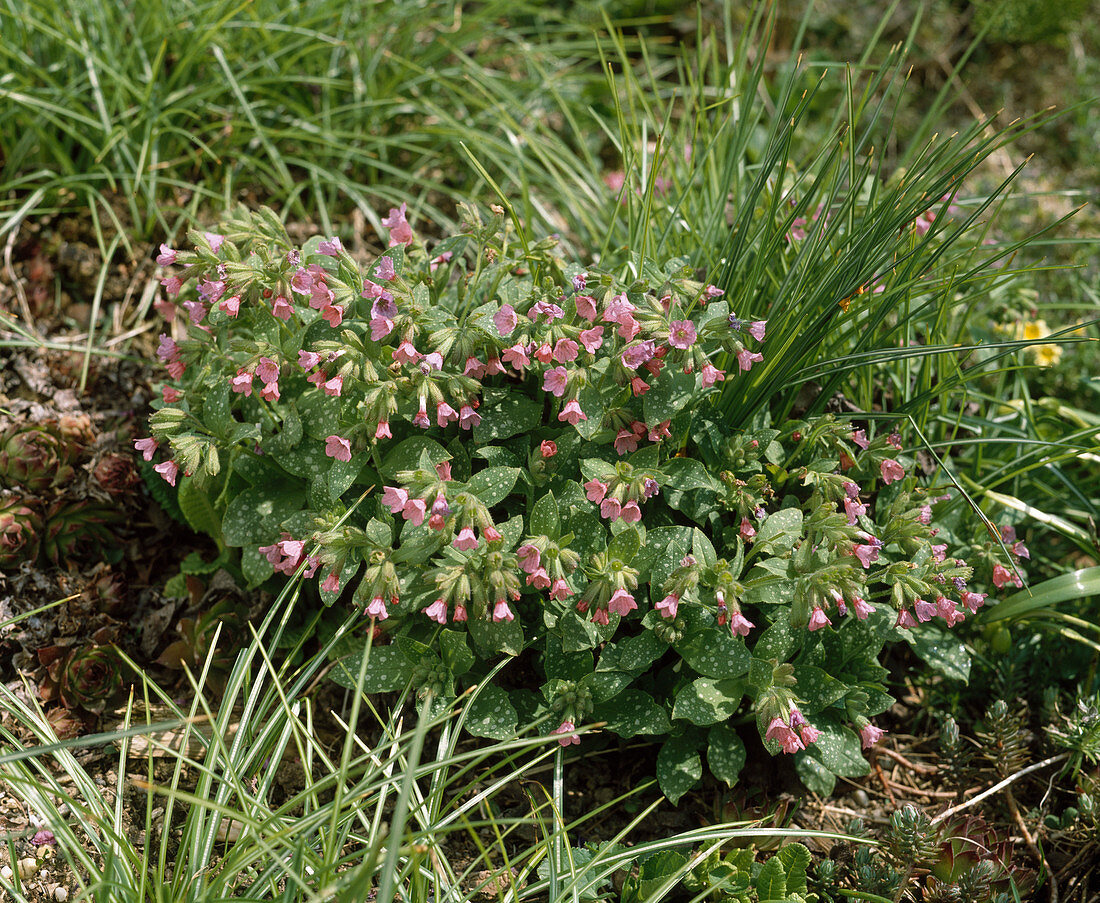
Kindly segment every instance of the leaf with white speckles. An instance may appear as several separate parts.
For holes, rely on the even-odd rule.
[[[505,690],[492,684],[483,685],[467,707],[465,726],[472,735],[498,740],[509,740],[515,735],[518,718]]]

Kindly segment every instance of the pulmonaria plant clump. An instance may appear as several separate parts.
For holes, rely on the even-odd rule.
[[[335,238],[293,247],[272,211],[241,214],[214,233],[192,233],[193,251],[161,249],[167,296],[157,306],[169,321],[158,351],[170,374],[149,436],[134,443],[165,480],[178,487],[181,510],[225,547],[239,547],[241,574],[254,587],[281,573],[312,581],[322,602],[356,605],[376,635],[367,668],[367,690],[392,690],[414,681],[444,700],[483,678],[500,655],[524,656],[540,684],[483,687],[468,721],[470,731],[497,738],[535,721],[571,745],[584,724],[600,721],[621,737],[668,734],[658,762],[662,789],[675,800],[702,776],[702,754],[714,775],[734,783],[746,757],[744,728],[753,723],[768,750],[793,754],[801,778],[817,790],[867,768],[860,751],[883,735],[870,719],[890,706],[878,657],[887,643],[906,641],[935,664],[955,648],[943,632],[984,601],[967,587],[972,571],[936,541],[932,499],[917,489],[902,439],[829,419],[772,427],[762,412],[750,430],[730,430],[718,413],[722,389],[767,361],[766,321],[727,307],[722,292],[678,261],[646,263],[629,282],[564,261],[551,240],[533,244],[505,229],[502,210],[485,219],[468,209],[466,232],[428,248],[410,229],[404,206],[385,217],[390,248],[362,268]],[[359,666],[343,659],[336,678],[353,683]]]

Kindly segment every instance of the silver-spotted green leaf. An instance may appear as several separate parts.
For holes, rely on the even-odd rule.
[[[786,616],[782,616],[766,629],[756,642],[752,652],[754,658],[768,660],[786,661],[791,654],[801,645],[805,634],[803,630],[795,631],[790,625],[789,620]]]
[[[498,740],[507,740],[513,738],[516,731],[517,715],[505,690],[492,684],[485,684],[469,704],[466,714],[465,728],[473,735]]]
[[[643,410],[646,424],[655,425],[670,419],[690,402],[695,393],[696,385],[696,373],[685,374],[680,367],[666,367],[656,379],[650,380],[650,388],[643,396]]]
[[[465,487],[467,491],[478,496],[486,507],[492,507],[508,496],[515,484],[520,472],[519,468],[507,467],[490,467],[473,475]]]
[[[473,437],[476,444],[480,445],[534,430],[543,423],[543,403],[509,389],[485,389],[482,394],[482,404],[480,409],[481,421],[473,430]]]
[[[362,688],[364,693],[376,693],[396,691],[402,689],[408,684],[412,671],[412,665],[397,646],[372,646],[369,650],[369,656]],[[339,685],[351,689],[355,689],[364,653],[368,650],[364,648],[357,651],[338,660],[329,672],[329,676]]]
[[[518,619],[510,621],[504,620],[496,622],[483,619],[471,619],[468,623],[468,630],[476,646],[483,657],[490,657],[502,653],[512,656],[518,656],[523,648],[524,636],[522,627]]]
[[[534,505],[531,512],[529,532],[531,536],[544,535],[555,541],[561,535],[560,528],[560,516],[557,501],[552,491],[547,491]]]
[[[548,680],[579,680],[592,672],[593,657],[591,651],[565,652],[552,636],[547,638],[546,649],[544,656],[543,669]]]
[[[253,590],[275,574],[272,564],[260,553],[255,545],[250,545],[242,547],[241,558],[241,568],[246,581],[246,589]]]
[[[709,538],[700,529],[694,528],[692,534],[692,553],[700,564],[705,567],[713,567],[717,562],[717,554]]]
[[[647,532],[646,543],[632,566],[636,568],[644,575],[648,570],[651,587],[657,587],[659,591],[663,590],[663,586],[673,571],[680,566],[681,560],[691,551],[692,537],[692,528],[683,526],[657,527]]]
[[[715,724],[708,733],[707,762],[711,773],[730,787],[734,786],[747,760],[747,753],[743,742],[737,732],[727,724]]]
[[[702,778],[702,764],[698,749],[697,739],[692,734],[670,737],[662,746],[658,754],[656,771],[659,785],[666,797],[674,804]]]
[[[685,639],[675,644],[675,649],[699,674],[715,678],[737,678],[748,672],[751,656],[743,640],[734,638],[729,631],[707,627],[700,630],[691,630]]]
[[[222,537],[221,520],[211,501],[209,492],[198,489],[191,477],[183,476],[179,480],[177,499],[181,512],[194,531],[204,533],[220,543]]]
[[[356,480],[361,469],[361,462],[354,458],[347,462],[333,459],[326,478],[326,485],[330,498],[334,501],[340,498],[352,485]]]
[[[699,489],[720,490],[721,486],[701,462],[693,458],[673,458],[662,465],[661,469],[664,476],[659,481],[663,487],[683,491],[687,491]]]
[[[629,673],[618,671],[599,671],[588,674],[582,683],[591,688],[594,701],[599,704],[613,698],[629,685],[633,678]]]
[[[254,486],[263,486],[274,480],[285,478],[286,474],[271,457],[266,455],[262,456],[249,452],[245,453],[239,453],[233,458],[232,471],[242,477],[250,484]]]
[[[845,696],[849,690],[848,686],[821,669],[810,665],[799,664],[795,666],[796,687],[795,692],[805,702],[805,712],[819,712]]]
[[[772,555],[782,555],[790,552],[802,534],[803,514],[800,509],[791,507],[772,513],[766,517],[757,532],[755,543],[757,549],[764,548]]]
[[[325,455],[324,446],[316,442],[304,442],[281,454],[278,459],[279,464],[289,472],[296,476],[310,481],[322,479],[327,475],[333,460]]]
[[[630,738],[639,734],[657,735],[666,733],[671,726],[666,711],[648,694],[638,689],[625,689],[611,700],[597,707],[593,720],[603,720],[607,722],[607,729],[624,738]]]
[[[203,397],[202,417],[204,424],[210,432],[224,442],[228,442],[239,422],[232,415],[230,403],[230,387],[226,381],[219,380],[215,385],[207,390]]]
[[[436,441],[425,436],[413,436],[401,442],[386,455],[380,469],[382,476],[388,480],[394,480],[399,471],[417,469],[422,453],[426,450],[433,466],[448,460],[452,455]]]
[[[610,402],[619,392],[618,388],[612,384],[603,389],[597,384],[588,384],[581,389],[577,399],[581,409],[587,419],[579,421],[574,427],[582,438],[590,440],[600,430]]]
[[[918,628],[904,631],[907,640],[915,653],[936,671],[953,680],[959,680],[965,683],[969,681],[970,657],[963,642],[949,631],[941,628],[934,624],[922,624]]]
[[[303,438],[303,425],[296,406],[293,399],[288,399],[281,407],[282,423],[280,431],[267,439],[264,444],[265,450],[274,455],[282,455],[296,447]]]
[[[600,654],[597,670],[621,670],[637,675],[660,657],[668,647],[648,629],[635,636],[625,638],[604,647]]]
[[[405,521],[401,533],[400,546],[392,553],[391,559],[394,564],[403,564],[409,562],[420,564],[429,560],[444,544],[443,532],[430,529],[425,523],[416,528],[411,522]],[[380,547],[385,547],[389,542],[388,538],[383,542],[378,541],[382,536],[382,532],[375,527],[375,533],[372,537]],[[376,519],[372,519],[372,523],[383,523]],[[385,528],[389,533],[389,526]]]
[[[334,425],[339,422],[343,399],[337,396],[327,396],[321,390],[303,392],[298,399],[298,410],[305,433],[315,439],[323,440],[334,432]]]
[[[368,522],[364,530],[368,538],[377,546],[383,548],[387,548],[392,544],[393,534],[391,526],[378,518],[372,517]],[[411,528],[415,531],[416,528]]]
[[[339,587],[336,591],[329,591],[320,587],[320,593],[322,601],[326,606],[332,605],[339,597],[358,572],[362,564],[362,559],[353,553],[346,562],[338,575]],[[319,584],[323,582],[328,575],[329,571],[325,570],[319,573],[318,580]]]
[[[809,790],[827,795],[832,792],[836,776],[853,777],[865,775],[870,769],[862,753],[860,739],[856,733],[828,715],[818,715],[812,723],[821,733],[816,742],[809,745],[804,753],[795,755],[795,769]]]
[[[443,662],[454,676],[460,676],[468,671],[476,661],[473,651],[468,646],[465,633],[446,628],[441,628],[438,639]]]
[[[520,538],[523,534],[524,519],[521,514],[517,514],[507,520],[503,523],[497,525],[502,537],[500,548],[504,550],[510,550],[518,544]]]
[[[680,689],[676,695],[673,710],[673,718],[686,720],[699,726],[706,726],[725,721],[732,716],[740,705],[744,689],[742,682],[730,679],[699,678]]]
[[[608,558],[612,560],[617,559],[628,565],[637,554],[642,544],[641,534],[632,524],[614,536],[607,549]]]
[[[271,485],[266,487],[249,487],[231,500],[222,523],[224,540],[228,545],[244,547],[270,541],[284,519],[301,509],[305,497],[300,488],[283,485]]]
[[[599,641],[599,635],[595,624],[571,608],[560,617],[558,624],[564,651],[569,652],[574,652],[593,649]],[[619,615],[610,615],[610,623],[617,623]]]

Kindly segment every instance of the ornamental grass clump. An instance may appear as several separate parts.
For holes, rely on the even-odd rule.
[[[366,673],[368,692],[404,688],[412,678],[442,701],[483,680],[500,656],[524,656],[539,684],[483,687],[466,728],[485,737],[511,737],[519,723],[540,722],[565,745],[577,742],[582,725],[600,721],[621,737],[668,734],[657,764],[663,792],[675,800],[701,777],[703,751],[713,774],[732,784],[746,759],[744,728],[752,724],[768,751],[791,753],[806,784],[827,792],[836,776],[864,773],[862,753],[884,733],[871,720],[891,704],[878,658],[886,644],[904,641],[939,667],[960,647],[944,632],[983,603],[968,587],[972,569],[935,539],[934,512],[943,497],[928,497],[909,474],[915,460],[900,436],[826,417],[771,425],[764,410],[734,430],[715,404],[721,390],[767,356],[766,323],[751,310],[730,310],[720,291],[678,260],[646,263],[631,282],[565,261],[552,239],[534,243],[510,230],[499,207],[485,219],[467,207],[464,233],[429,247],[410,230],[404,206],[385,217],[390,247],[362,268],[335,238],[295,247],[271,210],[239,214],[216,233],[192,233],[193,251],[162,248],[160,263],[172,267],[159,308],[171,324],[158,349],[170,375],[149,436],[134,444],[177,491],[182,513],[227,550],[240,549],[239,573],[250,588],[295,573],[314,583],[319,601],[357,606],[374,641]],[[362,651],[339,660],[333,676],[354,687]]]

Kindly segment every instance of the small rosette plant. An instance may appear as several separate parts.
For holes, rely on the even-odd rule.
[[[484,687],[466,723],[477,734],[500,738],[533,721],[573,745],[585,723],[602,722],[618,736],[670,735],[659,756],[660,786],[675,800],[701,777],[703,753],[713,774],[732,784],[746,759],[744,728],[753,724],[768,751],[791,753],[806,784],[827,792],[836,776],[865,772],[861,751],[883,734],[870,720],[890,705],[878,656],[887,643],[908,640],[931,660],[953,648],[944,631],[982,601],[966,587],[971,570],[934,541],[931,500],[922,498],[896,434],[873,437],[830,418],[773,430],[762,412],[751,431],[731,431],[716,415],[719,393],[765,354],[766,322],[726,306],[722,290],[699,281],[683,261],[649,262],[632,282],[568,264],[549,241],[533,244],[505,229],[501,210],[485,221],[468,209],[466,232],[427,249],[411,230],[401,207],[385,218],[391,247],[362,270],[337,240],[313,240],[298,250],[270,211],[239,215],[216,233],[192,233],[193,252],[162,248],[159,263],[173,267],[159,308],[173,324],[158,349],[171,377],[148,437],[134,443],[164,479],[178,487],[180,507],[193,524],[240,553],[240,572],[251,587],[278,575],[302,574],[326,605],[341,599],[361,610],[376,634],[367,670],[368,691],[396,690],[410,681],[444,699],[484,677],[500,655],[525,656],[540,685]],[[333,672],[350,684],[359,670],[352,655]]]

